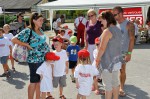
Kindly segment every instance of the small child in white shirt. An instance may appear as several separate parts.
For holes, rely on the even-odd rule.
[[[99,72],[97,71],[99,70],[95,69],[97,68],[91,65],[90,57],[90,53],[85,49],[81,50],[78,52],[78,64],[75,69],[74,75],[76,79],[76,86],[78,90],[77,99],[86,99],[86,96],[89,96],[92,90],[92,89],[91,86],[92,88],[93,78],[94,76],[98,75]]]
[[[8,57],[10,54],[11,52],[12,54],[12,49],[10,41],[7,39],[9,38],[3,37],[4,31],[1,27],[0,29],[0,62],[3,66],[4,72],[1,76],[0,74],[0,77],[8,77],[6,78],[10,77],[10,73],[8,63],[7,65]]]
[[[68,58],[66,50],[63,50],[62,47],[63,43],[63,39],[58,37],[56,38],[54,38],[53,41],[55,50],[54,53],[60,57],[60,60],[59,60],[55,62],[54,71],[53,86],[55,88],[57,88],[59,84],[59,91],[60,93],[59,92],[60,97],[58,98],[62,99],[66,99],[66,98],[63,94],[63,88],[66,87],[66,74],[68,74],[69,66]]]
[[[7,24],[6,23],[3,27],[3,29],[5,33],[2,35],[7,38],[8,38],[9,42],[10,41],[12,47],[12,49],[14,45],[11,41],[12,38],[14,37],[12,33],[9,33],[10,29],[10,26]],[[12,52],[9,57],[10,61],[11,60],[12,69],[15,73],[14,60],[12,56]]]
[[[43,63],[42,64],[37,70],[36,73],[40,75],[41,79],[40,86],[40,90],[42,93],[42,99],[46,99],[46,92],[48,97],[48,99],[51,98],[49,99],[53,99],[52,95],[50,94],[53,90],[53,83],[52,85],[53,73],[54,61],[56,61],[60,59],[60,57],[56,55],[56,54],[52,52],[47,52],[49,53],[46,53],[45,57],[46,61]]]

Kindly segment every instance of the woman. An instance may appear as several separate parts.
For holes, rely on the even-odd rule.
[[[119,89],[119,71],[121,67],[121,48],[121,41],[122,37],[121,35],[121,31],[120,29],[116,27],[116,22],[112,13],[108,11],[107,11],[100,13],[100,20],[102,23],[104,27],[104,30],[100,38],[100,45],[98,50],[98,54],[95,61],[96,61],[96,66],[100,66],[98,65],[101,64],[100,67],[102,71],[102,77],[105,89],[105,99],[112,99],[112,93],[113,95],[113,99],[118,99]]]
[[[102,31],[102,26],[101,22],[97,20],[96,13],[93,9],[90,9],[87,13],[87,15],[89,19],[86,24],[84,38],[85,42],[84,40],[85,44],[85,49],[87,49],[90,53],[90,57],[92,63],[94,59],[93,55],[93,52],[95,48],[95,38],[99,37],[101,35]]]
[[[31,15],[30,22],[30,26],[22,31],[12,39],[12,42],[20,45],[25,46],[29,49],[28,54],[27,61],[29,66],[30,72],[30,83],[28,87],[28,99],[33,99],[34,95],[34,92],[36,92],[36,99],[40,99],[40,77],[37,73],[36,75],[36,71],[40,65],[44,62],[44,59],[45,53],[49,52],[50,49],[49,48],[48,44],[46,42],[46,36],[45,36],[43,31],[41,29],[43,23],[43,19],[42,15],[39,15],[38,13],[34,13]],[[32,30],[29,44],[27,43],[28,37],[29,39],[30,32]]]

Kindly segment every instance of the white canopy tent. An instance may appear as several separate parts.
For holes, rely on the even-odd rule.
[[[50,11],[50,22],[52,27],[53,11],[54,10],[81,10],[88,9],[92,8],[96,10],[101,9],[112,8],[116,6],[127,7],[142,7],[143,14],[144,18],[144,20],[146,19],[146,15],[148,8],[150,4],[150,0],[57,0],[59,1],[55,1],[39,5],[38,4],[38,9],[39,13],[42,9],[46,9]]]

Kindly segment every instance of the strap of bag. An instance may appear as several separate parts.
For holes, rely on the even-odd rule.
[[[32,35],[32,29],[30,29],[30,32],[29,37],[27,41],[28,44],[30,41],[30,39]]]

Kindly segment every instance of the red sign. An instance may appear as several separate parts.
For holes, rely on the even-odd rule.
[[[143,20],[142,9],[141,7],[134,7],[132,8],[123,8],[124,12],[123,15],[124,13],[124,18],[125,16],[128,20],[133,21],[134,19],[138,19],[140,22],[140,24],[143,24]],[[99,12],[100,13],[103,11],[108,10],[112,10],[110,9],[100,9]]]

